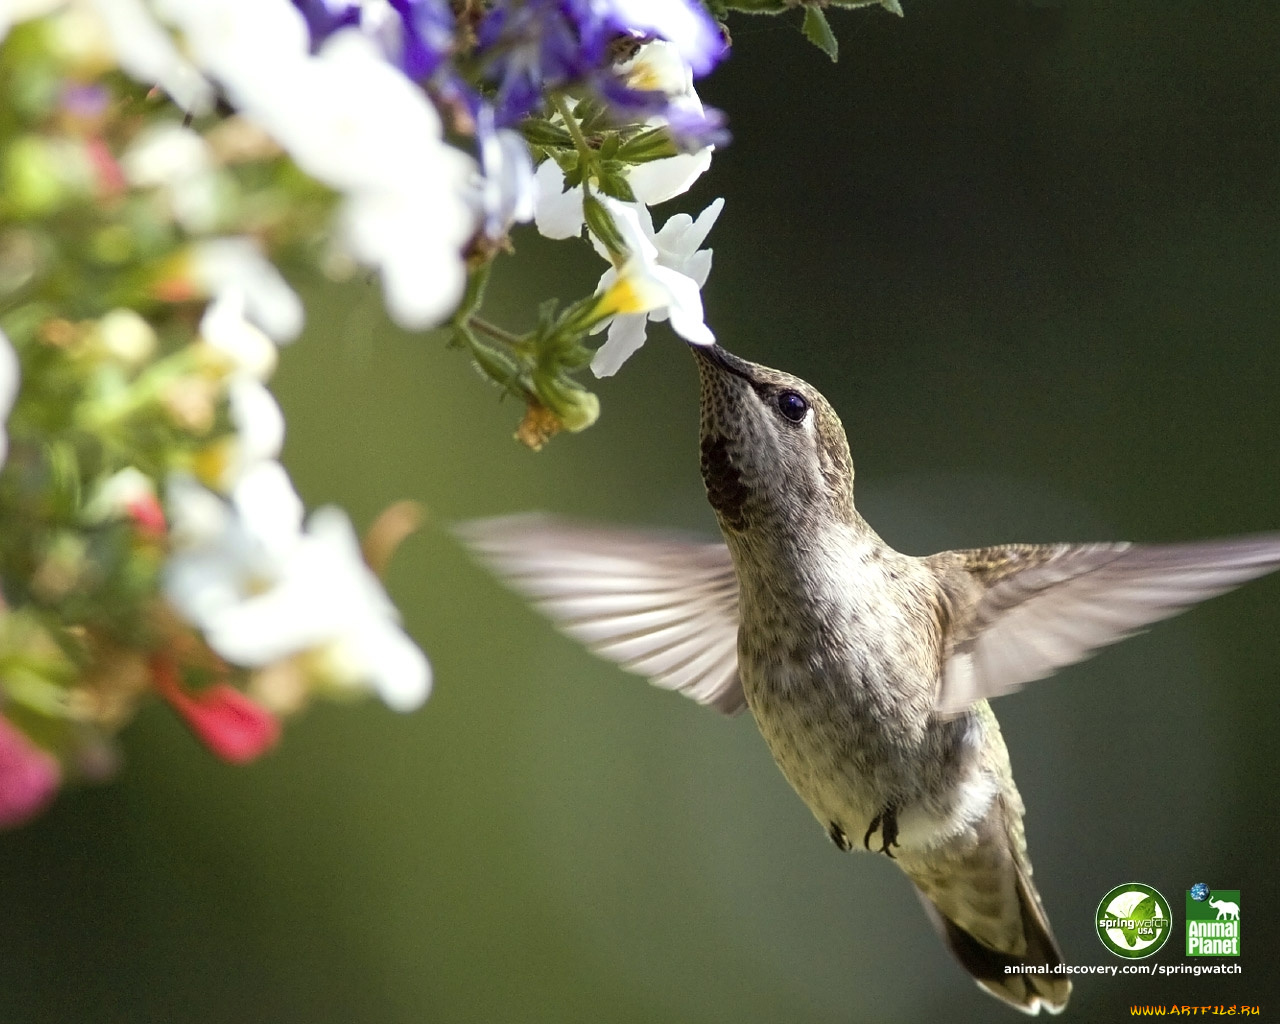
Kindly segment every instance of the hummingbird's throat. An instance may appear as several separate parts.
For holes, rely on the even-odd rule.
[[[723,435],[704,435],[701,442],[701,470],[709,502],[724,525],[736,530],[743,530],[747,524],[745,508],[749,492],[732,460],[727,440]]]

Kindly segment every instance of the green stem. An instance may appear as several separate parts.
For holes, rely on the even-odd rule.
[[[556,93],[551,97],[556,110],[560,113],[580,155],[584,158],[590,160],[592,156],[592,151],[576,119],[571,112],[563,94]]]
[[[467,326],[490,339],[501,342],[513,348],[517,348],[523,344],[523,338],[474,315],[466,319]]]
[[[466,290],[463,300],[454,316],[454,322],[464,321],[478,311],[483,303],[484,295],[493,267],[493,261],[491,260],[471,272],[468,278]]]

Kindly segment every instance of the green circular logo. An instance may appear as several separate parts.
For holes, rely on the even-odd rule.
[[[1150,886],[1135,882],[1117,886],[1104,896],[1099,905],[1096,918],[1097,931],[1102,944],[1111,952],[1121,957],[1132,959],[1144,958],[1157,952],[1166,942],[1171,931],[1170,905],[1158,891]]]

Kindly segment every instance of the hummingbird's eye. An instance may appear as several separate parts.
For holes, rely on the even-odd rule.
[[[777,407],[784,417],[793,422],[799,423],[803,420],[809,409],[809,404],[803,396],[793,391],[782,391],[777,395],[776,400]]]

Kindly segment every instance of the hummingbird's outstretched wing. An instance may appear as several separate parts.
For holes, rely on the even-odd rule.
[[[975,700],[997,697],[1090,655],[1096,649],[1119,640],[1156,621],[1176,615],[1192,605],[1280,567],[1280,533],[1194,543],[1162,545],[1099,544],[1019,545],[939,554],[928,560],[938,569],[953,617],[937,705],[942,713],[956,713]]]
[[[572,524],[535,514],[471,521],[456,528],[456,533],[485,564],[553,620],[557,627],[595,653],[649,679],[654,685],[676,691],[730,715],[746,705],[737,670],[738,583],[729,552],[723,544],[690,542],[661,535]]]

